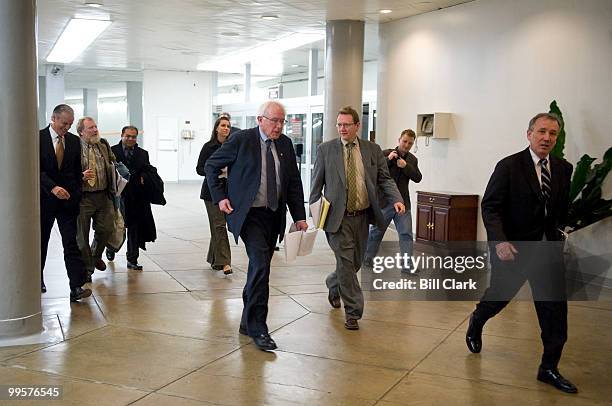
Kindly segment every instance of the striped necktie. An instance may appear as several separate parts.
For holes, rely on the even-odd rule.
[[[551,176],[549,171],[547,167],[548,161],[547,159],[542,159],[539,161],[541,169],[541,187],[542,197],[544,201],[546,207],[547,215],[550,211],[551,187]]]

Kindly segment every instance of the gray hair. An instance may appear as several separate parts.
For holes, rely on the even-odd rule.
[[[78,120],[76,129],[78,134],[81,135],[84,128],[84,122],[87,120],[95,121],[92,117],[88,116],[84,116]]]
[[[279,107],[283,112],[283,115],[286,115],[286,111],[284,107],[280,102],[272,100],[268,101],[267,101],[260,106],[257,113],[258,116],[265,116],[266,113],[271,106],[275,105]]]
[[[561,120],[558,115],[557,115],[553,113],[538,113],[537,115],[532,118],[529,122],[528,129],[530,131],[532,131],[537,120],[544,117],[550,120],[556,121],[559,126],[560,129],[562,125],[562,124]]]
[[[60,114],[66,113],[71,115],[74,116],[74,111],[69,105],[65,104],[58,104],[54,109],[52,113],[52,116],[58,117],[62,115]]]

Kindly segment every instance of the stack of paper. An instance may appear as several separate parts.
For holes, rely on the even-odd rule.
[[[303,256],[311,254],[315,243],[317,232],[318,230],[314,228],[309,229],[306,231],[298,231],[293,223],[284,238],[285,250],[285,258],[286,262],[291,262],[295,260],[297,256]]]
[[[313,221],[315,228],[319,229],[323,229],[326,221],[330,206],[330,203],[323,195],[319,200],[309,206],[313,217]]]

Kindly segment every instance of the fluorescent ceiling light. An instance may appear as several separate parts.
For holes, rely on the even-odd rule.
[[[264,14],[259,18],[266,20],[274,20],[279,19],[279,16],[275,14]]]
[[[382,9],[378,12],[382,14],[387,14],[392,13],[392,10],[388,9]]]
[[[298,48],[308,44],[325,39],[325,34],[321,32],[303,32],[301,33],[293,33],[285,36],[227,56],[222,58],[214,58],[211,60],[199,63],[197,67],[198,70],[213,71],[232,73],[240,73],[244,64],[250,62],[257,64],[258,61],[275,59],[274,56],[279,56],[286,51]],[[259,72],[263,74],[273,74],[280,73],[277,68],[275,71],[265,72]]]
[[[60,36],[47,58],[47,62],[56,63],[70,63],[90,45],[112,22],[108,20],[101,20],[73,18],[69,22]]]
[[[100,0],[86,0],[84,4],[87,6],[91,7],[98,8],[103,6],[103,2]]]

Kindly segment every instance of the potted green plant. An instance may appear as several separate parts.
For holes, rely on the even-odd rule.
[[[602,194],[606,179],[612,168],[612,146],[604,154],[601,162],[595,163],[597,159],[586,154],[582,156],[574,168],[570,189],[568,216],[565,229],[567,237],[565,255],[566,268],[578,279],[577,289],[573,289],[573,298],[592,299],[600,298],[608,289],[612,288],[612,210],[612,199],[605,199]],[[561,127],[557,142],[551,154],[558,157],[563,158],[566,135],[563,114],[554,100],[550,105],[550,112],[556,114],[561,119]]]

